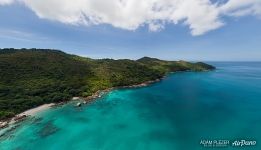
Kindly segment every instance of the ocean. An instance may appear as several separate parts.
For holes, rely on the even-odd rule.
[[[146,87],[131,89],[122,89],[111,91],[95,101],[91,103],[78,108],[74,106],[77,102],[72,102],[63,106],[49,109],[39,113],[34,117],[29,117],[24,121],[16,125],[15,129],[6,131],[2,130],[0,138],[0,150],[202,150],[206,149],[225,150],[246,149],[261,150],[261,62],[208,62],[218,68],[216,70],[207,72],[181,72],[169,74],[164,80]]]

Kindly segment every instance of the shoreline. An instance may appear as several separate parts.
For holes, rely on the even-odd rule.
[[[12,124],[22,121],[27,117],[29,116],[33,116],[37,114],[39,112],[41,112],[50,108],[56,105],[55,103],[48,103],[50,104],[45,104],[38,106],[34,108],[29,109],[23,112],[18,114],[13,117],[3,121],[0,121],[0,129],[6,128],[7,127]]]
[[[84,104],[88,104],[94,101],[98,98],[99,98],[103,95],[111,91],[119,89],[138,88],[146,87],[152,84],[159,82],[164,79],[170,74],[172,73],[183,72],[188,72],[186,71],[174,71],[176,72],[171,72],[157,79],[153,80],[146,81],[139,84],[128,85],[124,86],[120,86],[108,88],[101,90],[96,91],[96,92],[89,96],[85,97],[71,97],[73,98],[67,101],[61,101],[63,102],[45,104],[38,106],[34,108],[29,109],[21,113],[15,115],[14,117],[6,119],[7,120],[0,120],[0,130],[6,128],[10,125],[15,123],[23,121],[25,119],[30,116],[34,116],[37,113],[45,110],[51,108],[58,107],[62,105],[64,105],[71,101],[81,100],[84,101],[81,105]]]
[[[139,88],[148,86],[154,83],[159,82],[165,78],[167,76],[162,76],[164,77],[153,80],[148,81],[140,83],[141,84],[135,84],[127,86],[121,86],[108,88],[103,90],[99,90],[95,92],[95,93],[90,96],[84,97],[78,97],[76,98],[81,99],[85,101],[86,102],[91,102],[92,100],[100,97],[104,94],[114,90],[121,89],[126,89],[131,88],[129,89],[135,88]]]
[[[24,115],[29,116],[33,116],[37,113],[47,109],[55,105],[55,103],[51,103],[47,104],[44,104],[34,108],[32,108],[23,112],[17,115],[20,116]]]
[[[68,101],[65,101],[66,102],[53,103],[45,104],[38,106],[34,108],[29,109],[21,113],[17,114],[13,117],[5,120],[0,121],[0,129],[2,129],[6,128],[10,125],[24,120],[25,119],[30,116],[34,116],[36,113],[41,112],[50,108],[66,104]],[[113,90],[120,89],[135,88],[139,88],[148,86],[152,84],[160,81],[166,77],[167,76],[163,76],[163,77],[153,80],[143,82],[139,84],[137,84],[126,86],[121,86],[108,88],[103,90],[99,90],[90,96],[84,97],[74,97],[70,100],[69,101],[80,100],[83,100],[85,105],[86,104],[87,104],[94,101],[95,99],[99,98],[104,94],[109,92]]]

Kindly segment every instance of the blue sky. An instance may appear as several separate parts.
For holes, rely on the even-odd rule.
[[[223,60],[226,61],[261,61],[261,20],[259,15],[241,15],[236,17],[229,15],[219,16],[219,20],[225,24],[212,30],[207,29],[198,35],[193,35],[193,29],[185,23],[180,23],[176,24],[170,23],[164,23],[164,28],[154,31],[148,29],[150,25],[145,23],[134,29],[129,29],[133,26],[119,26],[115,22],[109,23],[101,23],[88,25],[79,23],[68,23],[55,18],[42,17],[38,12],[31,8],[20,3],[15,3],[8,5],[0,5],[0,48],[12,47],[17,48],[44,48],[59,49],[64,51],[70,53],[93,58],[125,58],[136,59],[145,56],[155,57],[170,60],[215,61]]]

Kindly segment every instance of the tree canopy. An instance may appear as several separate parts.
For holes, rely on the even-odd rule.
[[[0,49],[0,119],[5,119],[13,116],[18,113],[45,103],[58,102],[70,100],[74,96],[81,96],[83,97],[90,96],[98,90],[119,86],[124,86],[141,83],[147,81],[158,79],[170,72],[191,70],[194,71],[202,71],[214,69],[214,67],[210,65],[201,62],[197,63],[191,63],[183,61],[165,61],[154,58],[144,57],[137,60],[119,59],[121,60],[105,59],[93,59],[67,54],[59,50],[41,49]]]

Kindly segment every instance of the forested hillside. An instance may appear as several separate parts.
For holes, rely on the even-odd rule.
[[[74,96],[80,96],[85,97],[91,95],[98,90],[118,86],[123,86],[141,83],[146,81],[158,79],[159,78],[170,72],[190,70],[195,71],[202,71],[214,69],[214,67],[203,63],[191,63],[183,61],[165,61],[153,58],[145,57],[138,60],[137,61],[124,59],[120,60],[106,59],[100,59],[98,60],[67,54],[61,51],[56,50],[38,49],[0,49],[0,119],[8,118],[27,109],[46,103],[57,102],[69,100]]]

